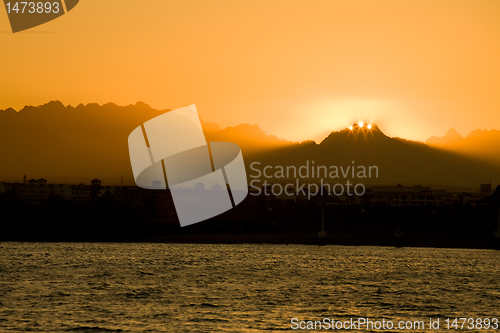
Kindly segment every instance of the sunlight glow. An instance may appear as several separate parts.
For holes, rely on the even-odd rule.
[[[352,130],[353,130],[353,126],[350,126],[349,129]]]
[[[362,122],[360,122],[358,123],[359,127],[363,127],[364,123]]]
[[[370,124],[366,126],[368,127],[366,128],[371,129],[372,126]]]

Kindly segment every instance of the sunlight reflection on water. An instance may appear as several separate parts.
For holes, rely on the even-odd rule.
[[[487,250],[280,245],[240,245],[57,243],[0,243],[0,327],[10,331],[77,332],[137,332],[142,331],[163,332],[274,332],[289,330],[291,317],[303,320],[320,320],[325,317],[339,319],[366,317],[375,320],[427,320],[438,317],[495,317],[500,303],[499,259],[500,252]]]

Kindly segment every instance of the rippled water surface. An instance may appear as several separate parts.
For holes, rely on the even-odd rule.
[[[342,319],[365,317],[375,320],[426,320],[439,317],[500,317],[500,252],[485,250],[279,245],[108,244],[102,243],[0,243],[0,331],[39,332],[270,332],[291,331],[291,319],[307,320]]]

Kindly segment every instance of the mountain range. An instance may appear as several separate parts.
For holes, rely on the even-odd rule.
[[[53,101],[40,106],[27,106],[18,111],[11,108],[0,111],[0,153],[2,157],[0,165],[0,181],[21,181],[25,173],[28,178],[45,178],[50,181],[87,182],[91,179],[98,178],[119,185],[122,173],[126,184],[134,184],[128,152],[128,135],[137,127],[146,121],[171,110],[155,110],[145,103],[139,102],[134,105],[121,106],[111,103],[100,105],[94,103],[75,106],[65,106],[59,101]],[[221,129],[218,124],[201,121],[207,141],[226,141],[238,143],[247,157],[267,149],[276,148],[290,143],[265,133],[256,125],[241,124],[237,126]]]
[[[500,164],[500,130],[483,130],[477,129],[469,133],[467,136],[463,137],[452,127],[444,136],[440,137],[431,136],[425,143],[429,146],[445,150],[452,151],[462,154],[479,158],[496,163]]]
[[[478,156],[471,156],[430,146],[424,143],[396,137],[392,138],[385,135],[376,124],[370,129],[353,124],[352,128],[333,132],[319,144],[312,141],[292,144],[269,153],[263,153],[260,157],[263,165],[303,165],[308,160],[318,165],[355,166],[358,170],[361,165],[367,169],[371,166],[376,166],[378,170],[378,177],[372,177],[368,179],[359,179],[359,177],[346,177],[360,183],[369,184],[427,184],[447,186],[459,185],[479,188],[479,184],[486,181],[491,181],[497,185],[500,181],[500,167],[498,163]]]
[[[442,138],[431,137],[426,143],[388,137],[375,125],[370,129],[354,124],[352,128],[333,132],[319,144],[313,141],[291,142],[267,134],[257,125],[243,124],[222,129],[218,124],[201,121],[207,141],[225,141],[237,143],[242,149],[249,177],[255,173],[249,167],[252,162],[261,162],[260,166],[301,166],[307,163],[328,166],[378,166],[378,177],[358,181],[377,184],[415,183],[469,186],[478,187],[481,182],[491,180],[495,183],[500,183],[500,160],[492,153],[500,149],[500,131],[475,131],[464,138],[452,129]],[[128,136],[132,130],[146,121],[170,110],[156,110],[141,102],[123,107],[112,103],[102,105],[94,104],[65,106],[57,100],[40,106],[27,106],[18,112],[10,108],[0,112],[0,180],[21,181],[24,174],[29,178],[45,178],[52,182],[86,182],[96,177],[108,183],[119,184],[122,173],[126,184],[134,184],[128,153]],[[343,179],[325,179],[330,182],[343,182]]]

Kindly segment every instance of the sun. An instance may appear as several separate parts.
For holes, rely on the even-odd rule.
[[[366,125],[366,129],[368,130],[371,130],[373,125],[371,124],[366,123],[362,121],[357,122],[359,123],[355,123],[347,128],[352,131],[356,126],[356,129],[364,129]]]

